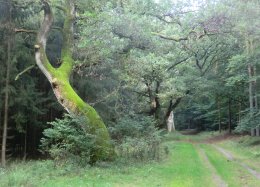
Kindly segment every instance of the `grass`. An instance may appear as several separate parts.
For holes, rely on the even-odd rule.
[[[145,186],[154,187],[194,187],[207,186],[211,187],[218,186],[213,179],[213,174],[209,171],[202,157],[198,152],[198,147],[202,148],[207,156],[209,161],[216,170],[217,174],[231,187],[247,186],[251,187],[258,186],[259,182],[248,172],[237,163],[241,160],[249,162],[259,167],[260,159],[254,153],[254,151],[259,151],[259,147],[251,137],[243,137],[235,139],[229,139],[217,144],[231,151],[238,160],[236,161],[229,161],[218,151],[210,144],[204,144],[206,139],[218,134],[216,133],[203,133],[198,135],[186,136],[174,132],[173,134],[166,136],[165,144],[169,147],[170,153],[168,157],[159,162],[133,163],[124,164],[116,163],[103,163],[102,165],[93,167],[78,167],[74,165],[66,165],[55,167],[53,161],[49,160],[41,161],[13,162],[6,170],[0,169],[0,187],[16,186],[33,187],[49,187],[58,186],[67,187],[71,186],[76,187],[80,186],[85,187],[147,187]]]
[[[260,172],[260,137],[256,137],[245,136],[238,138],[229,140],[224,142],[220,142],[219,145],[224,148],[230,151],[236,158],[239,162],[243,162],[245,163],[252,168],[257,171]]]
[[[200,142],[205,141],[205,140],[214,136],[220,135],[218,134],[220,133],[216,131],[208,132],[203,132],[193,135],[188,135],[190,136],[184,135],[182,134],[176,131],[170,134],[166,134],[165,137],[165,141],[181,141],[196,142]]]
[[[221,177],[228,185],[230,187],[246,186],[255,187],[259,186],[259,181],[256,180],[252,175],[236,162],[227,160],[223,155],[210,145],[204,144],[200,146],[205,150],[205,151],[211,163],[216,169],[218,173]]]
[[[112,165],[109,167],[99,167],[79,168],[72,166],[70,166],[55,168],[52,161],[35,161],[23,163],[13,163],[8,170],[1,171],[0,178],[0,186],[43,186],[47,187],[58,186],[95,186],[99,187],[120,186],[170,186],[174,187],[189,186],[189,187],[196,186],[206,186],[211,183],[210,176],[199,157],[197,152],[193,145],[188,143],[168,143],[171,153],[167,159],[161,162],[151,162],[143,164],[137,163],[125,166],[119,165]]]

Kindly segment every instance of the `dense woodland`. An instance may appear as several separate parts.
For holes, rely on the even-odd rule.
[[[4,167],[8,159],[35,159],[52,157],[59,160],[72,156],[74,160],[93,163],[99,160],[112,160],[117,156],[128,156],[129,150],[133,150],[132,156],[140,158],[148,155],[156,160],[159,156],[161,135],[173,128],[180,130],[186,129],[211,130],[226,130],[238,133],[248,133],[252,127],[259,126],[260,115],[259,106],[260,82],[259,78],[260,66],[260,0],[199,0],[195,1],[149,0],[30,0],[0,0],[0,112],[1,162]],[[174,127],[169,128],[169,121],[174,118]]]

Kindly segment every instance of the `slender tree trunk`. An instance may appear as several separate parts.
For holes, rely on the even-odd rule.
[[[256,81],[255,86],[256,84],[255,89],[256,87],[255,91],[256,95],[255,94],[256,100],[256,104],[257,102],[256,108],[258,111],[258,101],[260,100],[259,96],[260,98],[260,94],[257,93],[260,93],[260,82],[259,78],[260,72],[260,65],[256,64],[255,67],[255,71]]]
[[[2,136],[2,141],[1,158],[1,163],[2,167],[5,167],[6,165],[6,152],[7,138],[8,120],[8,115],[9,97],[9,86],[10,72],[11,54],[11,38],[12,37],[8,36],[7,47],[7,53],[6,70],[6,74],[5,89],[5,93],[4,110],[4,120]]]
[[[219,128],[219,132],[220,134],[222,130],[221,123],[221,110],[219,97],[217,98],[218,112],[218,118]]]
[[[228,120],[229,118],[228,129],[230,135],[231,133],[232,119],[231,110],[231,100],[229,97],[228,106]]]
[[[250,62],[248,62],[248,68],[249,84],[249,89],[248,87],[249,91],[248,90],[249,94],[249,102],[250,116],[252,117],[254,113],[255,105],[255,93],[254,89],[255,83],[253,79],[254,77],[254,67],[252,63]],[[251,54],[252,47],[252,43],[248,36],[246,36],[245,39],[246,52],[247,56],[250,56]]]
[[[254,98],[254,108],[257,112],[258,106],[257,91],[257,80],[256,76],[257,78],[256,71],[256,66],[254,66],[253,69],[253,73],[254,77],[253,84]]]
[[[27,124],[26,122],[24,137],[24,150],[23,157],[23,161],[25,161],[27,157]]]
[[[96,145],[94,150],[92,153],[91,163],[102,159],[112,159],[114,156],[114,150],[113,150],[108,131],[102,120],[93,107],[83,101],[74,90],[71,85],[69,81],[71,72],[72,72],[74,61],[72,57],[73,55],[73,26],[75,14],[75,8],[73,0],[66,0],[64,3],[65,15],[65,19],[63,27],[63,41],[61,55],[61,59],[62,65],[58,68],[54,68],[49,62],[45,51],[47,36],[51,28],[53,21],[53,17],[51,9],[47,1],[42,0],[44,13],[44,20],[38,33],[37,38],[37,43],[35,46],[35,53],[36,63],[47,78],[51,84],[52,88],[57,99],[59,103],[63,106],[65,110],[71,114],[78,116],[85,116],[87,119],[87,125],[82,125],[82,130],[87,130],[96,137]]]
[[[253,115],[254,107],[254,103],[253,88],[253,80],[252,82],[253,77],[252,66],[251,64],[248,64],[248,68],[249,82],[249,99],[250,111],[251,115]]]
[[[241,102],[242,102],[240,98],[239,100],[238,113],[238,124],[240,124],[241,120],[241,109],[242,105]]]
[[[253,78],[252,82],[253,98],[253,103],[254,111],[256,112],[258,108],[257,93],[257,71],[256,67],[257,68],[255,64],[252,65],[252,71],[251,69],[252,74],[252,78]],[[249,51],[250,55],[252,55],[255,49],[254,48],[254,43],[252,38],[250,38],[249,43]]]

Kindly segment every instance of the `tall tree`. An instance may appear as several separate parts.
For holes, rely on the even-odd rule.
[[[9,101],[9,92],[10,82],[9,84],[10,78],[11,58],[11,53],[13,34],[12,15],[12,7],[11,2],[8,2],[6,5],[7,9],[7,13],[6,20],[4,23],[6,26],[5,31],[6,29],[6,59],[5,57],[6,62],[6,66],[5,85],[4,104],[4,121],[2,131],[2,140],[1,159],[1,164],[4,168],[6,165],[6,151],[7,137],[8,121]]]
[[[63,42],[61,52],[61,64],[58,68],[54,68],[50,63],[47,57],[46,52],[46,46],[48,33],[50,32],[53,22],[53,14],[50,6],[48,2],[44,0],[42,0],[43,7],[44,13],[44,19],[40,29],[37,36],[37,43],[35,46],[35,53],[36,63],[47,78],[51,84],[53,91],[56,96],[59,103],[70,113],[76,115],[82,115],[87,118],[89,127],[92,134],[97,136],[96,147],[94,150],[92,158],[92,162],[101,159],[108,159],[112,157],[114,153],[111,144],[109,135],[104,123],[93,107],[83,101],[73,89],[69,82],[74,63],[73,56],[74,23],[75,19],[75,4],[74,0],[67,0],[63,2],[61,8],[64,13],[64,24],[62,30],[63,38]],[[82,126],[83,130],[87,127]]]

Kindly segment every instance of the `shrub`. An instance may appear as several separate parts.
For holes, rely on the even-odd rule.
[[[240,122],[236,128],[235,131],[241,133],[246,132],[250,132],[251,127],[252,128],[259,127],[260,116],[260,112],[254,112],[253,114],[249,113],[251,112],[247,110],[243,113],[245,113],[242,117]]]
[[[153,159],[159,160],[161,152],[161,142],[162,138],[161,133],[156,127],[155,121],[150,117],[143,116],[139,115],[135,115],[134,117],[126,116],[122,118],[115,124],[110,128],[111,135],[115,142],[116,151],[119,157],[126,160],[138,160],[142,161],[147,160],[155,160]]]
[[[45,129],[43,133],[45,137],[41,139],[41,151],[49,154],[57,163],[61,163],[69,161],[85,165],[90,162],[91,154],[95,146],[96,137],[88,133],[89,131],[86,118],[84,117],[76,117],[69,115],[65,115],[64,119],[57,119],[54,121],[49,123],[51,126],[51,128]]]

